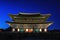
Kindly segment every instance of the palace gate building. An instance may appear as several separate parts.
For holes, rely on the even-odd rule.
[[[17,14],[9,14],[9,15],[12,19],[14,21],[11,22],[7,21],[7,23],[8,23],[11,28],[12,26],[12,31],[15,32],[15,31],[19,32],[47,32],[47,28],[52,24],[52,22],[46,21],[49,17],[51,14],[46,14],[34,13],[21,13]],[[42,31],[42,30],[43,30],[44,31]]]

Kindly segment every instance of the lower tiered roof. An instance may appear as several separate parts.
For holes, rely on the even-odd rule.
[[[28,23],[16,22],[12,22],[6,21],[7,23],[16,24],[48,24],[53,22],[44,22],[36,23],[38,22],[34,23]]]

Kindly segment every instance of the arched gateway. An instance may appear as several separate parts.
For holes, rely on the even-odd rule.
[[[44,31],[45,32],[47,32],[47,28],[53,23],[51,22],[46,21],[46,19],[52,14],[46,14],[34,13],[21,13],[17,14],[9,14],[9,15],[13,20],[13,22],[11,22],[7,21],[7,22],[12,28],[13,33],[14,32],[16,28],[18,32],[42,32],[42,28]]]

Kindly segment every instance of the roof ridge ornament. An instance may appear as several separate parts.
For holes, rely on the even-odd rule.
[[[24,13],[20,12],[19,14],[24,15],[35,15],[39,14],[40,16],[40,13]]]

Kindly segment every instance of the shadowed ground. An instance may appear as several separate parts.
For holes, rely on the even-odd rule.
[[[46,32],[38,33],[26,33],[14,32],[1,32],[0,35],[0,40],[56,40],[60,39],[60,32],[50,32],[44,33]]]

